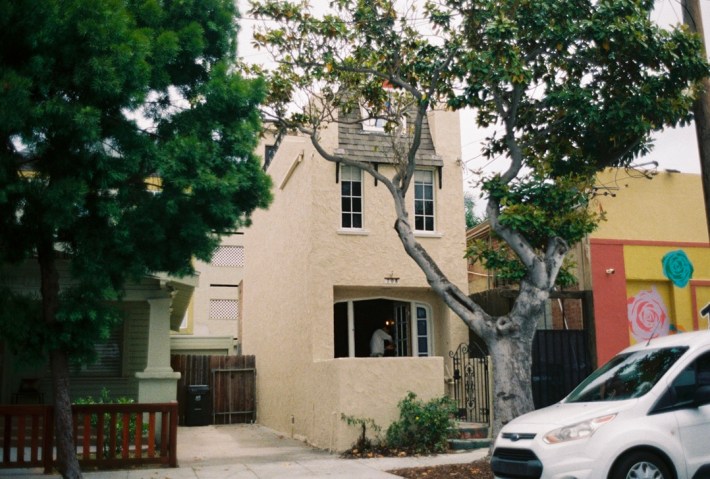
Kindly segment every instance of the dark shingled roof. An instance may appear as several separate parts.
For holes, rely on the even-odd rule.
[[[339,149],[342,150],[342,155],[356,160],[377,163],[393,163],[391,137],[382,132],[364,130],[360,117],[360,110],[354,109],[348,113],[341,112],[338,127]],[[423,120],[422,129],[421,144],[416,155],[417,164],[424,166],[442,166],[443,162],[436,153],[432,139],[426,115]]]

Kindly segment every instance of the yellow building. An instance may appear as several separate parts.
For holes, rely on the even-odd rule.
[[[666,172],[645,176],[617,169],[604,172],[598,179],[598,192],[595,207],[604,212],[606,219],[590,238],[597,350],[600,365],[630,343],[645,340],[649,337],[708,328],[710,313],[710,247],[704,209],[701,179],[699,175]]]

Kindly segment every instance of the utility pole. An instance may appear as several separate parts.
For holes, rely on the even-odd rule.
[[[710,78],[705,78],[702,83],[703,89],[700,96],[696,101],[694,107],[694,114],[700,161],[707,229],[710,239]],[[703,46],[703,54],[707,59],[707,54],[699,0],[681,0],[684,22],[691,31],[695,32],[700,36]]]

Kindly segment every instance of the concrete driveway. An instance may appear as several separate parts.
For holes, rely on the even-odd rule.
[[[399,477],[384,471],[400,468],[440,464],[467,463],[484,457],[487,453],[486,449],[469,452],[417,457],[361,459],[344,459],[335,454],[313,448],[300,441],[282,435],[258,425],[222,425],[220,426],[180,427],[178,431],[178,468],[169,468],[90,472],[83,474],[86,479],[278,479],[301,478],[362,479],[382,479]],[[0,470],[0,478],[35,479],[58,479],[58,475],[43,475],[36,470]]]

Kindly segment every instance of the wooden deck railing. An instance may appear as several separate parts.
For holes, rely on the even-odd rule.
[[[155,404],[97,404],[72,406],[74,424],[73,431],[78,456],[81,465],[103,469],[149,464],[156,464],[177,467],[177,429],[178,407],[176,402]],[[33,406],[0,406],[0,423],[3,433],[1,446],[2,456],[1,468],[43,467],[46,474],[50,473],[54,463],[53,432],[53,408],[47,405]]]

